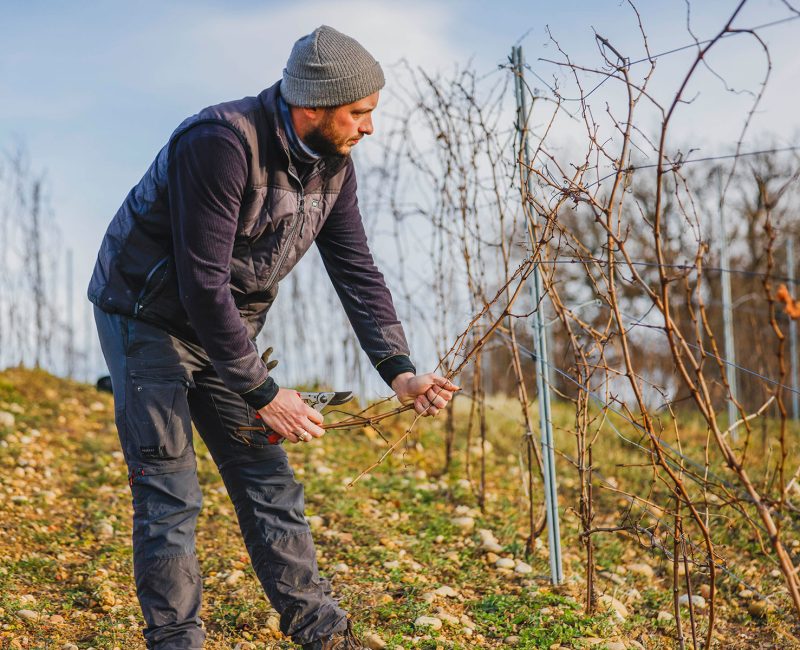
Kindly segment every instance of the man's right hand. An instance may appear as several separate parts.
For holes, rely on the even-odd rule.
[[[323,423],[323,418],[320,413],[306,404],[294,390],[281,388],[271,402],[259,410],[259,414],[267,427],[294,444],[300,441],[308,442],[315,438],[321,438],[326,431],[319,426]]]

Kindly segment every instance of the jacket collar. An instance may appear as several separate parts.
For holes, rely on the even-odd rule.
[[[280,80],[257,95],[264,110],[268,121],[285,155],[290,171],[299,178],[291,153],[289,142],[289,137],[286,131],[281,114],[279,103],[280,93]],[[316,164],[321,176],[330,178],[342,169],[346,164],[349,156],[323,156]]]

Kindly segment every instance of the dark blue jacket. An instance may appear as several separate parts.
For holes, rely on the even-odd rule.
[[[202,345],[226,385],[258,408],[269,401],[277,389],[253,344],[277,292],[278,284],[316,240],[326,268],[364,351],[388,383],[401,371],[414,371],[408,357],[408,346],[387,287],[370,254],[357,202],[355,171],[350,157],[323,158],[311,168],[294,165],[278,106],[279,83],[256,96],[205,108],[179,125],[138,184],[132,189],[107,230],[89,287],[89,298],[102,309],[149,321],[182,339]]]

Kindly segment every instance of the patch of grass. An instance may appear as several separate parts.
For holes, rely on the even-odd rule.
[[[584,636],[603,636],[612,630],[607,614],[591,616],[584,615],[580,606],[572,600],[556,594],[539,592],[516,595],[506,594],[492,594],[472,604],[471,612],[482,633],[487,636],[499,638],[520,636],[519,648],[537,648],[548,649],[555,643],[567,644]]]

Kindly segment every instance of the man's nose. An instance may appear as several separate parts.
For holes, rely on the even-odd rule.
[[[373,133],[374,129],[371,115],[366,117],[366,118],[359,128],[359,132],[365,135],[370,135]]]

